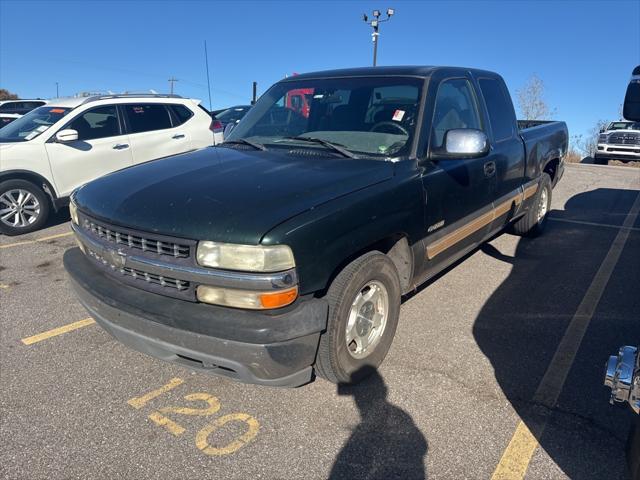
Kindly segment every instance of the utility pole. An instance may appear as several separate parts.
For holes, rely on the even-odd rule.
[[[55,82],[56,86],[56,98],[59,98],[59,83],[57,82]]]
[[[252,86],[252,96],[251,105],[253,105],[256,103],[257,93],[257,82],[255,81],[253,81]]]
[[[391,8],[388,8],[386,13],[387,17],[381,20],[381,13],[378,9],[373,11],[373,16],[374,18],[369,21],[369,17],[365,14],[363,14],[363,21],[369,25],[373,28],[372,39],[374,45],[373,54],[373,66],[375,67],[377,64],[377,52],[379,32],[379,24],[390,20],[390,18],[395,14],[395,10]]]
[[[172,76],[172,77],[168,79],[168,81],[170,84],[170,93],[173,94],[174,92],[174,83],[178,81],[178,79],[177,79]]]

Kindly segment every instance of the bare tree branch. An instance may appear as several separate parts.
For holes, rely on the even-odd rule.
[[[538,120],[549,119],[555,115],[556,109],[550,109],[544,98],[544,92],[545,88],[544,83],[535,73],[529,79],[523,88],[516,91],[518,105],[522,119],[527,120]]]

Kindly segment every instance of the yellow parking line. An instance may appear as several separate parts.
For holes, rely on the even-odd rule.
[[[32,240],[29,240],[18,242],[2,245],[0,245],[0,249],[4,249],[18,246],[31,244],[35,243],[44,242],[50,240],[64,237],[69,236],[73,234],[73,231],[64,233],[53,235]]]
[[[524,423],[520,421],[512,438],[499,463],[492,476],[492,480],[502,480],[519,479],[524,478],[531,459],[538,445],[538,443],[535,437]]]
[[[535,436],[521,420],[494,473],[491,480],[514,480],[524,478],[533,455],[538,445],[538,441],[544,433],[550,414],[561,393],[582,341],[598,304],[624,248],[631,231],[629,227],[634,224],[640,213],[640,194],[638,194],[623,223],[571,320],[533,397],[533,403],[547,408],[540,414],[534,425]]]
[[[32,336],[24,338],[21,340],[23,344],[30,345],[50,338],[56,336],[81,328],[90,325],[94,324],[96,322],[91,318],[88,318],[60,327]]]

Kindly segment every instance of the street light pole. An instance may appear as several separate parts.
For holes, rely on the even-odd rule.
[[[59,83],[57,82],[55,82],[56,86],[56,98],[59,98]]]
[[[377,64],[377,54],[379,31],[379,25],[384,22],[389,21],[396,11],[392,8],[388,8],[386,13],[387,17],[381,20],[381,13],[378,9],[373,11],[373,18],[369,22],[369,17],[365,14],[363,14],[363,21],[369,25],[373,28],[372,39],[374,45],[373,52],[373,66],[375,67]]]

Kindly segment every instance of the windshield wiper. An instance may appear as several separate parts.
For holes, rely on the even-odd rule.
[[[339,144],[327,141],[319,138],[306,136],[288,136],[282,138],[292,140],[304,141],[321,145],[338,153],[342,155],[347,158],[357,159],[359,157],[345,148]]]
[[[231,145],[238,145],[238,144],[251,146],[252,147],[257,150],[266,151],[267,149],[264,145],[259,143],[255,142],[242,138],[238,139],[232,140],[230,140],[222,142],[220,145],[226,145],[224,144]]]

